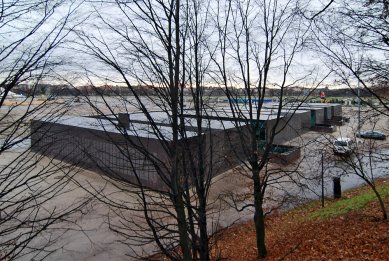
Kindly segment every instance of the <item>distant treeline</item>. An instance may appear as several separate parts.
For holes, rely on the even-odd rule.
[[[16,93],[28,96],[36,95],[57,96],[72,96],[93,95],[97,95],[118,96],[116,95],[130,96],[134,93],[127,87],[106,85],[102,86],[83,86],[73,87],[66,85],[62,85],[40,84],[32,86],[25,84],[20,84],[12,90]],[[356,97],[356,90],[351,90],[350,88],[330,89],[328,87],[322,88],[318,88],[312,92],[308,88],[292,87],[285,89],[284,96],[304,97],[307,95],[311,94],[311,97],[319,97],[321,92],[325,92],[326,97]],[[134,86],[133,89],[140,95],[155,95],[157,87],[149,86]],[[208,87],[204,87],[203,94],[210,96],[226,96],[224,89],[210,86]],[[373,92],[382,97],[389,97],[389,86],[378,86],[370,88]],[[275,88],[268,88],[266,91],[266,97],[275,97],[280,96],[280,90]],[[238,97],[244,95],[245,91],[240,88],[231,88],[230,91],[232,96]],[[361,88],[359,93],[363,97],[368,97],[373,95],[368,90]],[[184,88],[184,93],[189,95],[191,92],[189,87]],[[254,94],[257,92],[253,89]]]

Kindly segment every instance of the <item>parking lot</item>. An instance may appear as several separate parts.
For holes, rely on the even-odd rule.
[[[54,237],[58,236],[59,240],[51,247],[62,249],[51,256],[49,260],[128,260],[133,251],[143,251],[150,254],[154,246],[149,245],[142,248],[134,246],[129,247],[121,243],[121,236],[110,230],[109,225],[124,222],[121,218],[114,213],[111,208],[95,197],[90,197],[97,192],[106,195],[119,204],[126,204],[133,207],[137,207],[137,199],[125,190],[132,190],[105,177],[90,171],[79,169],[74,169],[70,166],[61,165],[61,169],[46,177],[45,184],[48,186],[66,178],[72,177],[62,192],[52,200],[46,202],[44,207],[47,211],[57,208],[66,208],[81,200],[87,200],[88,204],[83,210],[72,215],[68,222],[58,224],[57,229],[50,230],[42,234],[41,238],[37,238],[34,244],[38,247],[41,241],[48,236]],[[352,160],[360,160],[366,166],[367,174],[375,177],[388,176],[389,148],[388,140],[382,141],[360,139],[354,138],[357,127],[357,108],[353,107],[343,108],[343,116],[350,117],[350,121],[342,126],[336,127],[336,131],[332,133],[323,133],[308,131],[301,136],[285,144],[302,147],[301,157],[294,164],[284,165],[276,163],[268,165],[268,171],[274,171],[274,179],[269,185],[266,196],[267,200],[265,204],[267,210],[273,209],[277,211],[291,207],[311,199],[317,199],[321,194],[321,176],[323,172],[325,184],[325,195],[332,196],[332,177],[341,177],[342,183],[342,189],[348,189],[364,182],[353,174],[353,170],[348,167],[343,158],[335,155],[332,150],[332,141],[338,137],[348,137],[354,140],[358,146],[356,152],[350,156]],[[214,178],[208,201],[209,205],[208,228],[210,234],[234,223],[249,220],[253,217],[252,209],[248,208],[242,212],[238,212],[228,204],[231,194],[244,199],[237,203],[242,205],[250,202],[251,182],[248,172],[244,168],[238,167]],[[362,129],[378,129],[389,134],[389,119],[377,115],[373,112],[363,111],[361,115]],[[30,146],[25,142],[3,154],[0,162],[2,166],[12,161]],[[47,166],[58,166],[59,162],[45,157],[37,162],[37,166],[28,175],[34,175]],[[73,115],[84,114],[83,104],[74,104],[69,113]],[[30,160],[35,160],[37,156],[33,156]]]

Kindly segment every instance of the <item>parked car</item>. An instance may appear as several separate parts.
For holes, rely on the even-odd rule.
[[[349,155],[354,151],[355,147],[355,143],[349,138],[337,138],[333,143],[333,150],[335,154],[345,155]]]
[[[360,131],[356,133],[356,137],[360,138],[373,139],[384,140],[386,139],[386,135],[379,131],[372,130],[368,131]]]

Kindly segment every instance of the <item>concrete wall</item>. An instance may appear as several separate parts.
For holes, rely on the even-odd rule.
[[[311,126],[311,114],[310,110],[308,110],[304,113],[299,114],[299,116],[301,120],[301,126],[303,130],[305,129],[309,129]]]
[[[214,177],[241,164],[247,160],[246,154],[244,150],[250,144],[245,144],[241,141],[249,141],[248,127],[241,127],[239,130],[234,128],[223,130],[208,129],[201,137],[195,137],[184,139],[179,142],[181,148],[179,153],[180,157],[180,162],[182,170],[188,175],[198,175],[201,166],[203,170],[206,177],[210,176]],[[203,164],[200,164],[199,155],[199,142],[202,142],[201,152],[203,156]]]
[[[315,108],[314,111],[315,109],[316,119],[316,124],[325,124],[326,120],[324,117],[324,108]]]
[[[298,115],[300,114],[296,114],[292,116],[287,116],[280,119],[278,124],[275,130],[276,134],[274,138],[273,143],[279,145],[284,143],[299,136],[301,134],[302,128],[302,124],[301,117]],[[267,136],[267,140],[269,143],[270,139],[270,134],[276,123],[276,119],[272,119],[272,120],[267,121],[266,126]]]
[[[250,136],[249,131],[247,126],[243,126],[238,129],[234,128],[224,130],[212,131],[207,137],[208,143],[208,147],[207,152],[214,152],[212,156],[210,153],[207,154],[212,157],[214,162],[212,162],[215,173],[217,175],[226,171],[238,165],[247,160],[247,151],[244,150],[248,148],[250,140]]]
[[[333,104],[334,116],[341,117],[342,115],[342,105],[340,104],[335,104],[334,106]]]
[[[103,174],[107,176],[167,192],[166,182],[170,182],[170,169],[168,157],[160,141],[156,139],[131,136],[126,137],[119,133],[114,133],[48,122],[32,121],[31,129],[32,150],[52,158]],[[227,130],[208,130],[202,137],[193,137],[181,140],[178,145],[180,170],[188,175],[197,174],[199,170],[198,149],[198,140],[203,139],[202,151],[205,161],[203,162],[206,175],[215,176],[240,164],[245,160],[242,149],[240,135],[244,132],[234,129]],[[152,157],[151,161],[148,157]]]
[[[139,184],[138,177],[144,186],[163,189],[165,186],[164,182],[159,178],[159,174],[167,171],[160,165],[161,170],[157,171],[152,162],[139,150],[129,144],[137,146],[142,142],[147,150],[153,155],[162,161],[167,158],[158,141],[134,137],[127,139],[117,133],[108,133],[101,131],[70,126],[55,123],[36,121],[31,122],[31,138],[32,150],[40,153],[46,156],[53,158],[106,175],[113,178],[124,180],[135,184]]]

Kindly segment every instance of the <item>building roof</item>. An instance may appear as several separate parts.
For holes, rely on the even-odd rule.
[[[117,125],[116,121],[105,119],[101,119],[89,117],[69,116],[61,116],[63,117],[47,119],[45,121],[58,124],[75,127],[105,132],[111,133],[115,133],[119,134],[123,133],[123,129]],[[167,140],[172,140],[172,131],[170,127],[158,125],[153,128],[149,123],[130,122],[130,126],[127,130],[127,134],[139,137],[152,138],[158,138],[158,134],[161,134]],[[193,137],[198,135],[195,131],[187,130],[185,134],[187,138],[188,137]]]

